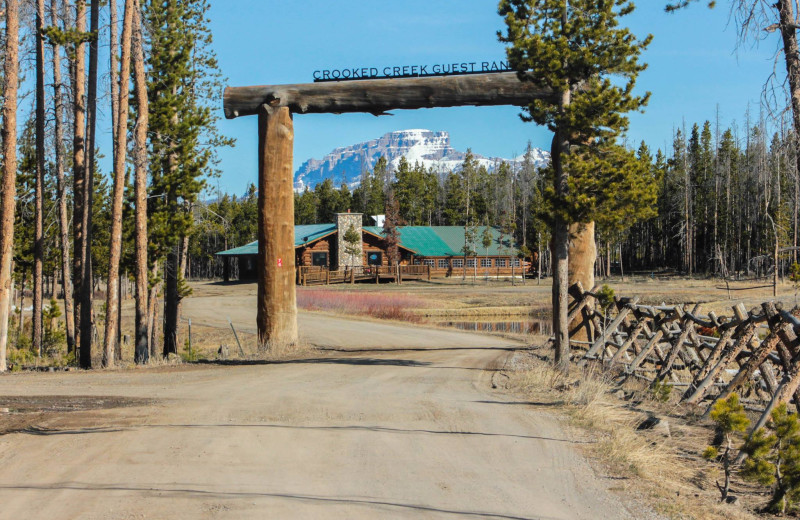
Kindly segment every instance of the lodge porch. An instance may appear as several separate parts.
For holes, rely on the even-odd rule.
[[[431,280],[431,267],[426,265],[397,265],[393,266],[373,265],[349,267],[344,269],[332,270],[322,266],[301,266],[297,268],[297,284],[302,286],[317,285],[325,285],[345,283],[368,282],[379,283],[388,281],[400,284],[405,280]]]

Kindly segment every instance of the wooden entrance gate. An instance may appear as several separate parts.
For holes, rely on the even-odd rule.
[[[402,78],[226,88],[224,95],[224,109],[227,119],[256,114],[259,119],[259,144],[258,257],[257,278],[258,282],[257,311],[258,343],[263,347],[276,343],[294,343],[297,339],[297,315],[295,285],[293,163],[293,114],[320,113],[337,114],[359,112],[383,115],[389,110],[463,106],[490,106],[503,105],[526,106],[536,99],[554,100],[552,91],[536,88],[531,83],[520,81],[514,72],[503,73]]]

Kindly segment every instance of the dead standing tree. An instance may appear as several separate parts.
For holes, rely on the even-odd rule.
[[[2,148],[3,156],[0,207],[0,372],[6,371],[6,354],[8,334],[8,321],[11,302],[11,269],[13,254],[14,220],[16,188],[16,178],[17,160],[16,153],[17,137],[16,122],[19,61],[19,0],[6,0],[5,7],[4,84],[2,114]]]
[[[413,109],[470,105],[477,106],[505,105],[526,106],[536,99],[555,101],[552,91],[521,82],[514,72],[505,73],[381,79],[303,84],[227,88],[223,97],[226,118],[259,114],[259,159],[258,302],[257,324],[259,345],[263,347],[276,343],[294,343],[297,339],[294,242],[294,208],[292,168],[293,144],[293,114],[362,112],[380,115],[394,109]]]
[[[68,352],[73,352],[75,348],[75,319],[73,305],[73,293],[69,238],[68,205],[66,193],[65,177],[63,121],[64,113],[62,87],[61,62],[61,46],[56,39],[51,39],[52,49],[53,81],[54,135],[54,153],[58,199],[60,250],[63,283],[62,288],[64,296],[66,337]],[[60,14],[60,0],[51,0],[51,13],[52,27],[57,28],[59,24]]]
[[[114,152],[114,183],[112,205],[110,245],[106,307],[106,317],[103,356],[103,366],[114,366],[117,335],[119,294],[119,271],[122,248],[122,217],[124,189],[127,182],[126,153],[129,90],[131,71],[131,51],[133,16],[133,0],[126,0],[124,16],[121,49],[120,92],[125,94],[120,96],[116,121],[117,127],[114,133],[116,137]]]

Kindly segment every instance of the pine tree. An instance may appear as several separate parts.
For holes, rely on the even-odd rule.
[[[399,207],[394,195],[393,190],[390,189],[387,195],[384,224],[382,232],[384,245],[387,252],[388,261],[390,266],[398,264],[400,260],[399,249],[399,231],[397,227],[403,224],[399,211]]]
[[[8,332],[8,324],[11,301],[11,268],[13,255],[17,160],[16,156],[17,136],[16,123],[18,82],[19,76],[19,0],[5,0],[4,77],[2,119],[2,184],[0,184],[0,372],[4,372],[7,367],[6,361]]]
[[[743,478],[767,486],[773,486],[773,495],[767,507],[769,511],[784,514],[800,501],[800,422],[795,414],[788,414],[786,403],[782,403],[771,412],[770,434],[761,427],[747,439],[742,449],[748,456],[740,472]]]
[[[151,198],[148,228],[155,259],[164,259],[165,300],[164,305],[164,355],[177,353],[180,301],[188,294],[181,267],[187,265],[183,256],[193,220],[191,209],[204,185],[204,177],[213,173],[217,148],[234,144],[231,140],[221,137],[216,131],[216,117],[212,109],[221,95],[221,83],[216,59],[210,48],[212,39],[206,16],[209,5],[207,0],[184,2],[176,0],[148,0],[145,4],[145,13],[150,39],[150,51],[147,55],[149,70],[148,84],[151,190],[160,197]]]
[[[36,14],[35,18],[36,40],[36,83],[35,87],[36,137],[36,161],[34,247],[33,291],[32,344],[39,357],[43,354],[42,336],[43,332],[42,319],[43,312],[44,222],[45,147],[45,63],[44,48],[45,44],[44,25],[44,0],[36,0]]]
[[[116,137],[114,159],[114,182],[111,212],[110,248],[107,281],[106,318],[103,348],[103,366],[108,367],[113,366],[116,348],[118,307],[120,299],[119,290],[119,273],[122,250],[122,212],[124,189],[127,182],[127,166],[126,168],[129,90],[131,71],[131,54],[134,7],[133,0],[125,0],[125,6],[121,47],[120,72],[121,83],[119,88],[122,94],[118,106],[119,113],[116,119],[117,128],[114,133]]]
[[[736,435],[742,433],[747,429],[749,422],[739,401],[738,395],[734,393],[726,399],[717,401],[712,410],[710,417],[716,424],[717,433],[722,436],[724,444],[721,454],[717,447],[709,446],[704,452],[704,458],[711,460],[719,460],[723,463],[724,477],[724,484],[716,483],[721,495],[721,500],[725,501],[728,496],[732,471],[732,464],[734,460],[733,451],[733,442]]]
[[[317,210],[318,202],[315,193],[313,192],[306,186],[302,194],[295,194],[295,202],[294,206],[295,210],[295,225],[312,224],[317,223]]]
[[[355,258],[361,253],[361,242],[362,238],[352,225],[351,225],[343,235],[343,239],[345,246],[344,251],[348,258],[352,270],[355,260]]]
[[[639,40],[625,28],[619,28],[619,19],[631,13],[635,7],[627,0],[501,0],[498,13],[504,17],[507,31],[498,35],[501,41],[509,44],[507,51],[509,62],[522,80],[553,91],[555,100],[536,100],[526,108],[522,118],[548,127],[554,134],[552,153],[554,177],[554,194],[559,203],[579,194],[569,184],[570,169],[578,166],[582,160],[600,156],[627,128],[626,112],[640,109],[647,103],[647,95],[640,97],[633,94],[636,77],[645,67],[637,60],[650,41],[651,37]],[[553,290],[555,363],[562,370],[568,370],[569,344],[567,317],[568,253],[568,228],[571,223],[580,221],[575,216],[555,213],[553,225],[553,254],[555,265]]]
[[[64,157],[65,153],[64,142],[64,108],[62,88],[61,61],[61,44],[49,37],[50,31],[46,28],[43,33],[48,36],[52,47],[54,138],[53,148],[55,159],[54,167],[56,176],[60,238],[59,247],[61,254],[61,271],[63,283],[63,294],[65,310],[64,318],[67,347],[68,352],[72,352],[75,348],[75,323],[72,274],[69,234],[69,222]],[[60,0],[51,0],[51,20],[53,29],[58,30],[61,16]]]
[[[147,145],[147,134],[149,126],[149,108],[146,87],[145,64],[143,51],[144,39],[141,16],[141,8],[139,0],[134,0],[133,43],[132,57],[134,76],[134,105],[136,109],[136,128],[134,139],[133,159],[134,163],[135,237],[135,276],[135,328],[134,359],[136,363],[146,363],[149,357],[148,292],[148,276],[150,267],[148,263],[147,200],[147,174],[148,168]]]

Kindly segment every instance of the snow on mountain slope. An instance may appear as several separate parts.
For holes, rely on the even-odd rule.
[[[443,172],[459,169],[464,159],[466,153],[454,149],[450,144],[449,134],[445,131],[436,132],[422,129],[412,129],[388,133],[380,138],[346,147],[337,148],[321,159],[310,159],[301,165],[294,177],[294,188],[300,192],[306,187],[312,188],[327,178],[331,178],[337,186],[344,182],[351,186],[358,185],[363,171],[371,171],[379,157],[386,157],[391,171],[398,167],[402,156],[412,165],[418,162],[428,168]],[[521,163],[523,156],[512,159],[489,158],[474,154],[477,161],[491,172],[500,162]],[[534,148],[533,153],[535,167],[541,167],[549,163],[549,152]]]

